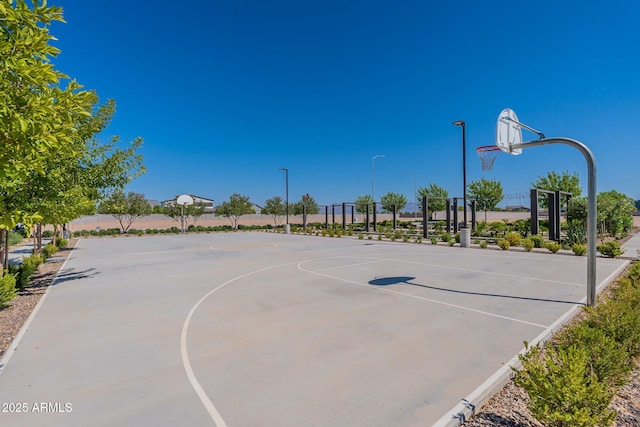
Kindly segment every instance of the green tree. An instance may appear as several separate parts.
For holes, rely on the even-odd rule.
[[[68,77],[53,68],[50,60],[60,52],[49,43],[54,38],[49,33],[49,25],[55,21],[62,21],[62,9],[58,7],[48,7],[44,1],[34,1],[31,9],[25,0],[6,1],[2,0],[0,4],[0,70],[0,226],[6,229],[14,226],[17,219],[27,223],[32,222],[34,213],[24,212],[19,205],[7,206],[7,201],[23,184],[23,180],[32,172],[45,173],[45,160],[64,152],[79,153],[82,149],[82,138],[78,135],[76,127],[79,117],[86,117],[90,115],[93,98],[92,93],[81,90],[81,86],[71,79],[63,89],[59,82]]]
[[[405,196],[397,193],[390,192],[381,197],[381,203],[383,212],[392,213],[393,211],[393,207],[395,204],[396,212],[400,212],[407,205],[407,200]]]
[[[539,176],[537,181],[536,181],[531,184],[533,188],[551,191],[561,191],[571,193],[575,198],[581,195],[581,190],[579,178],[576,172],[571,174],[567,171],[562,172],[562,174],[552,171],[547,173],[545,177]],[[548,200],[546,196],[541,196],[539,199],[539,206],[543,208],[548,208]]]
[[[586,228],[587,221],[588,205],[588,201],[586,197],[578,196],[580,197],[573,197],[569,200],[568,204],[567,213],[567,221],[570,223],[574,221],[582,223]]]
[[[230,197],[228,201],[222,202],[221,204],[214,208],[214,215],[221,216],[227,218],[231,223],[233,229],[237,229],[239,220],[241,216],[256,213],[248,196],[244,196],[234,192]]]
[[[635,210],[635,204],[633,198],[613,190],[611,191],[599,193],[597,197],[597,219],[599,226],[600,234],[607,234],[614,236],[620,233],[626,234],[633,226],[633,219],[632,214]]]
[[[166,205],[162,209],[162,213],[176,221],[181,222],[184,218],[185,224],[180,224],[186,228],[195,224],[200,217],[205,213],[205,204],[201,202],[194,203],[186,206],[180,205],[176,203],[178,196],[175,195],[174,202]]]
[[[436,211],[441,211],[446,209],[446,202],[444,199],[448,198],[448,192],[444,188],[437,185],[437,184],[432,183],[427,187],[419,187],[417,191],[418,199],[422,200],[423,197],[427,197],[431,198],[428,203],[428,207],[430,214],[430,219],[434,219]]]
[[[484,211],[485,215],[484,221],[487,222],[487,211],[494,209],[503,198],[503,189],[501,183],[495,180],[488,180],[483,178],[478,181],[474,181],[468,184],[468,194],[470,198],[475,199],[477,208]]]
[[[363,195],[356,198],[355,202],[356,210],[359,214],[366,214],[368,205],[370,214],[372,214],[373,210],[373,199],[371,195],[367,194],[368,195]]]
[[[132,192],[126,193],[119,189],[114,191],[111,195],[102,202],[98,210],[99,213],[112,215],[120,224],[123,233],[126,233],[133,223],[139,218],[151,214],[151,208],[147,200],[143,194]]]
[[[261,211],[262,214],[269,215],[272,219],[274,223],[274,227],[276,227],[280,224],[282,224],[283,220],[286,215],[286,204],[281,196],[273,196],[275,197],[266,200],[264,206]]]
[[[307,193],[302,196],[300,201],[296,202],[293,206],[293,215],[303,215],[303,221],[306,225],[308,215],[315,214],[319,213],[319,207],[314,198]]]

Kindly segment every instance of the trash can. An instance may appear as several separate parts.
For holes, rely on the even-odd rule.
[[[290,224],[285,224],[285,229],[284,229],[285,234],[290,234]]]
[[[471,241],[470,236],[471,238],[471,229],[469,228],[463,228],[461,229],[460,230],[460,247],[470,247]]]

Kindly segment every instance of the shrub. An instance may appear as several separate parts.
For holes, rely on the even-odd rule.
[[[555,242],[548,242],[545,246],[549,251],[553,253],[557,253],[561,247],[559,243]]]
[[[369,235],[367,236],[368,240],[372,240],[373,236],[372,238],[372,235]]]
[[[586,254],[587,250],[587,246],[584,244],[579,244],[577,243],[572,246],[573,253],[578,256],[583,256]]]
[[[431,244],[435,245],[439,242],[438,241],[437,237],[431,237],[430,240]]]
[[[46,231],[42,231],[42,237],[45,238],[52,238],[54,233],[50,230],[44,230]]]
[[[455,243],[460,243],[460,232],[457,232],[454,236]]]
[[[443,233],[441,236],[441,240],[444,242],[448,242],[447,243],[453,239],[451,235],[447,233]]]
[[[50,243],[49,243],[42,248],[42,256],[43,260],[47,260],[49,258],[58,251],[58,247]]]
[[[364,238],[364,235],[361,233],[358,234],[358,239],[361,240],[365,239]]]
[[[521,243],[522,238],[521,234],[516,232],[510,232],[505,235],[505,240],[507,240],[508,241],[510,246],[517,246]]]
[[[14,283],[19,289],[21,289],[29,285],[30,280],[33,275],[37,270],[38,266],[43,262],[43,257],[37,255],[33,255],[28,257],[24,257],[20,265],[12,268],[12,272],[15,276]]]
[[[544,238],[540,235],[533,235],[529,237],[533,240],[535,249],[536,248],[543,248],[545,243]]]
[[[505,239],[499,239],[497,243],[499,247],[503,250],[508,250],[510,247],[509,241]]]
[[[24,238],[23,234],[21,232],[11,231],[10,230],[9,239],[9,245],[11,246],[16,245],[22,242]]]
[[[448,241],[448,245],[450,246],[454,246],[456,243],[454,239],[452,239]]]
[[[627,376],[631,371],[633,365],[629,363],[630,359],[628,351],[619,343],[614,339],[606,334],[604,330],[592,326],[585,322],[580,322],[574,324],[566,329],[559,337],[560,345],[569,346],[577,343],[587,349],[589,358],[588,364],[601,382],[605,382],[612,387],[617,387],[623,385]]]
[[[15,276],[6,272],[0,279],[0,308],[4,307],[10,301],[15,297],[16,293],[16,280]]]
[[[530,237],[528,237],[524,239],[523,238],[522,245],[527,252],[531,251],[535,246],[535,244],[532,238]]]
[[[415,243],[420,244],[422,244],[422,237],[417,237],[415,241]]]
[[[59,248],[66,248],[68,245],[68,240],[66,239],[60,238],[56,240],[56,246]]]
[[[613,391],[603,382],[599,381],[589,364],[590,359],[587,348],[577,345],[555,347],[547,344],[542,352],[539,346],[533,347],[524,355],[519,355],[523,369],[515,374],[515,383],[523,388],[530,397],[528,406],[532,414],[545,425],[556,426],[582,426],[586,427],[610,424],[615,416],[615,412],[607,409],[613,396]]]
[[[624,249],[622,249],[619,242],[615,241],[610,241],[597,246],[598,251],[604,256],[614,258],[624,253]]]
[[[479,243],[480,248],[485,249],[487,248],[488,244],[486,240],[481,240]]]
[[[396,230],[394,233],[395,240],[396,239],[401,239],[403,236],[403,234],[401,230]]]

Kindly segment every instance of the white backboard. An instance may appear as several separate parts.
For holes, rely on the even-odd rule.
[[[180,195],[177,199],[177,204],[185,206],[192,205],[194,202],[192,197],[188,195]]]
[[[500,114],[497,121],[496,130],[496,146],[500,148],[503,151],[513,155],[518,155],[522,153],[522,149],[512,149],[512,145],[522,143],[522,133],[521,128],[518,123],[518,119],[514,111],[506,107]]]

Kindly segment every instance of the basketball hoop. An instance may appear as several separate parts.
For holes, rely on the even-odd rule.
[[[482,171],[489,171],[493,169],[493,166],[496,159],[501,150],[500,148],[495,145],[491,145],[487,146],[481,146],[476,148],[477,155],[481,159],[482,167]]]

